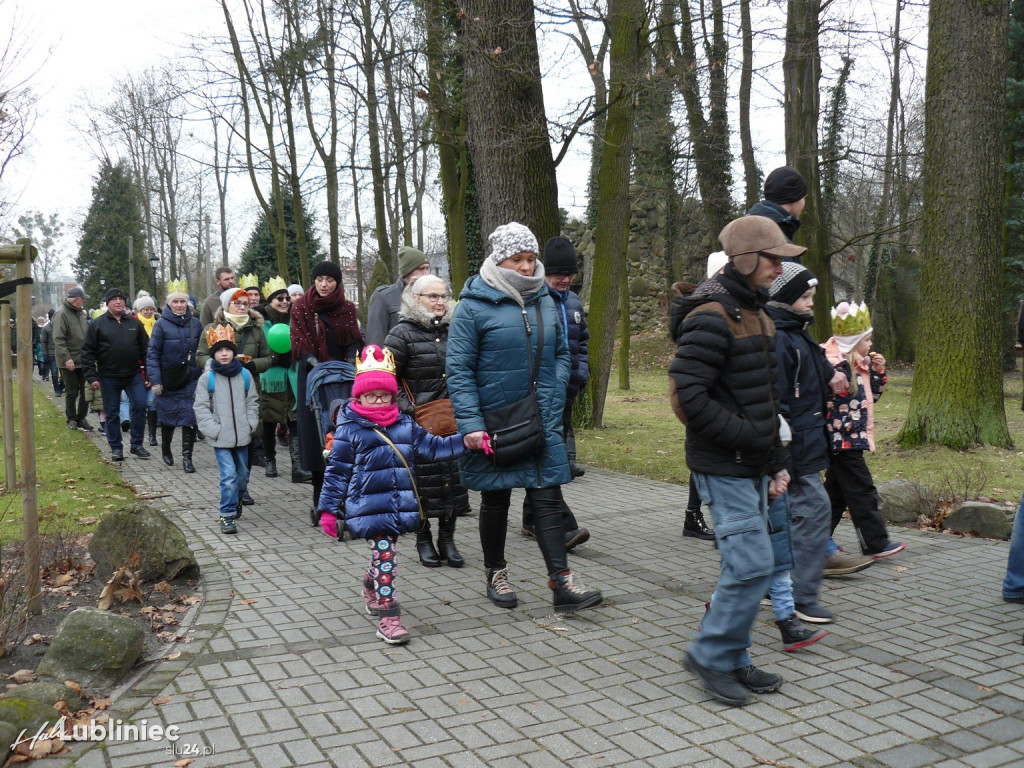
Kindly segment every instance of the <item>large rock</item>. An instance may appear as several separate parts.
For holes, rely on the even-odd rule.
[[[73,680],[86,688],[106,688],[119,682],[138,660],[144,649],[144,638],[142,628],[133,619],[92,608],[79,608],[72,612],[61,624],[37,671],[38,675],[60,681]]]
[[[936,495],[925,486],[906,480],[895,480],[877,484],[881,512],[885,520],[891,523],[915,523],[920,515],[932,516],[935,512],[938,500]]]
[[[41,727],[55,725],[60,716],[52,704],[47,704],[30,699],[12,697],[0,700],[0,726],[10,726],[0,729],[0,738],[12,732],[14,736],[0,743],[0,749],[7,749],[24,730],[29,736],[34,736]]]
[[[943,529],[964,533],[972,533],[985,538],[1008,539],[1011,533],[1012,523],[1007,508],[996,504],[973,501],[969,501],[961,504],[946,517],[942,524]]]
[[[36,701],[51,706],[62,700],[67,702],[69,708],[73,711],[80,709],[82,704],[81,696],[73,689],[61,683],[46,681],[39,681],[16,686],[0,696],[0,701],[10,699],[26,699]]]
[[[140,558],[141,578],[146,581],[168,580],[180,575],[195,577],[199,576],[199,567],[180,528],[159,512],[144,504],[132,504],[114,511],[104,517],[97,526],[89,545],[89,551],[96,564],[98,576],[106,580],[116,570],[129,562],[131,555],[137,553]]]

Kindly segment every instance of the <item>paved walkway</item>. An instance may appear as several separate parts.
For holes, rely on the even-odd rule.
[[[78,767],[170,766],[193,746],[215,750],[191,766],[342,766],[495,767],[718,766],[949,768],[1024,765],[1024,608],[1002,602],[999,589],[1007,555],[1007,543],[907,531],[908,551],[855,576],[825,581],[824,601],[841,616],[823,642],[793,654],[784,654],[769,609],[761,609],[752,650],[756,663],[785,676],[783,689],[736,710],[711,701],[679,663],[716,582],[718,559],[710,544],[679,536],[687,489],[595,469],[565,488],[566,499],[593,536],[570,557],[586,582],[604,590],[605,605],[568,620],[553,616],[538,547],[510,525],[507,555],[521,607],[505,612],[486,601],[475,517],[460,519],[456,540],[468,563],[463,570],[421,568],[410,536],[400,540],[397,590],[413,642],[395,649],[378,640],[361,604],[359,580],[368,559],[364,542],[335,543],[309,526],[310,486],[288,483],[288,459],[278,451],[282,477],[270,481],[258,470],[250,487],[258,505],[246,508],[238,536],[224,537],[216,531],[217,480],[212,448],[198,443],[195,475],[129,456],[121,466],[124,479],[165,511],[187,532],[202,566],[204,599],[177,661],[159,663],[114,696],[113,718],[179,726],[178,755],[167,754],[167,742],[77,745],[70,751]],[[839,543],[852,547],[849,523],[840,527]]]

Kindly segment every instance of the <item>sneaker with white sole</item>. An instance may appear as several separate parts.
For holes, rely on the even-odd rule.
[[[390,645],[400,645],[408,643],[411,637],[409,632],[402,625],[400,615],[389,615],[387,616],[381,616],[378,621],[377,637],[381,639],[386,643]]]
[[[883,559],[904,551],[906,547],[905,543],[901,542],[891,542],[880,551],[872,554],[869,556],[875,559]]]
[[[801,621],[814,624],[826,624],[834,622],[834,615],[829,611],[817,603],[810,604],[800,604],[795,606],[794,613]]]

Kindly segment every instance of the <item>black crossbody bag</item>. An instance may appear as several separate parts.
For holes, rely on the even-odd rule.
[[[525,307],[522,311],[526,334],[526,348],[530,371],[530,393],[524,398],[510,405],[485,412],[483,416],[493,452],[491,457],[496,466],[506,466],[518,463],[524,459],[542,453],[545,446],[545,436],[538,403],[537,392],[541,357],[543,353],[544,333],[543,319],[539,300],[535,306],[537,316],[538,336],[538,349],[535,366],[530,342],[532,332]]]

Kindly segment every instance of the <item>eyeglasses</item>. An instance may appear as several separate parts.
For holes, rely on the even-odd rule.
[[[281,295],[283,296],[277,296],[272,300],[285,302],[289,302],[291,301],[290,297],[286,295]]]
[[[426,298],[430,303],[435,303],[448,300],[449,296],[448,294],[434,294],[436,293],[425,294],[421,293],[416,295],[421,298]]]
[[[365,393],[359,397],[367,402],[386,403],[390,403],[393,399],[393,395],[386,392],[382,394]]]
[[[231,300],[230,304],[239,308],[247,308],[250,306],[248,301],[239,301]]]

